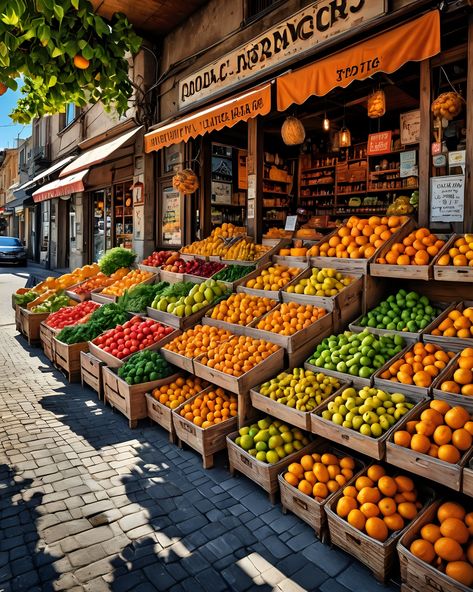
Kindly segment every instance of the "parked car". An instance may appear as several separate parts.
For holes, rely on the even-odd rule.
[[[20,239],[16,237],[0,236],[0,265],[7,262],[14,263],[23,266],[27,266],[27,253],[24,245]]]

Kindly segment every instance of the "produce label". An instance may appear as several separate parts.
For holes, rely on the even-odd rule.
[[[464,218],[464,181],[465,179],[463,175],[452,175],[450,176],[435,177],[431,178],[431,203],[430,222],[461,222]]]

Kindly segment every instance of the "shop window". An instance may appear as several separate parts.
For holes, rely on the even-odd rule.
[[[282,4],[284,0],[247,0],[246,15],[246,20],[253,20],[261,17],[268,13],[276,7]]]
[[[62,121],[62,129],[63,129],[71,125],[76,118],[79,114],[79,108],[73,103],[69,103],[66,107],[65,113],[63,114]]]

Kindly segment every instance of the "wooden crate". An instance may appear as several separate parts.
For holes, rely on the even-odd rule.
[[[101,304],[108,304],[112,302],[116,302],[119,297],[114,295],[104,294],[101,292],[105,289],[111,286],[100,288],[91,292],[91,298],[92,300]],[[152,284],[159,279],[156,274],[143,281],[133,285],[129,290],[136,287],[141,285]]]
[[[325,507],[328,523],[330,539],[332,544],[342,549],[357,559],[371,570],[376,578],[383,583],[387,581],[397,560],[396,548],[399,540],[409,527],[413,527],[423,517],[434,497],[434,492],[428,487],[418,487],[419,493],[423,500],[423,506],[416,517],[401,531],[392,532],[384,542],[374,539],[351,525],[336,513],[336,506],[339,500],[343,495],[343,489],[339,490]],[[425,590],[418,588],[419,592]]]
[[[336,371],[316,366],[306,361],[304,364],[304,368],[312,371],[316,373],[320,372],[325,374],[331,376],[338,378],[341,382],[351,382],[355,388],[362,388],[366,386],[371,386],[372,382],[372,378],[364,378],[356,376],[353,376],[347,373],[343,373]]]
[[[281,298],[281,290],[263,290],[246,287],[246,283],[250,280],[255,278],[262,274],[260,272],[275,265],[271,262],[268,262],[246,276],[246,280],[244,284],[239,284],[237,287],[237,292],[242,292],[250,295],[270,298],[279,301]],[[292,266],[295,267],[299,267],[302,271],[288,282],[284,287],[286,287],[298,281],[303,271],[307,269],[307,263],[299,263]]]
[[[194,366],[193,362],[194,358],[189,358],[184,356],[180,354],[169,350],[164,347],[161,347],[160,352],[163,358],[167,360],[171,364],[188,372],[193,373],[194,371]]]
[[[139,263],[137,267],[141,270],[150,272],[158,276],[159,278],[161,270],[161,267],[157,267],[143,264],[144,263]],[[160,280],[163,281],[165,280]]]
[[[319,407],[317,412],[311,414],[311,431],[315,434],[342,445],[377,460],[382,460],[385,458],[387,441],[390,436],[395,430],[400,429],[401,421],[399,421],[391,427],[378,438],[363,435],[356,430],[337,425],[330,421],[323,418],[321,414],[335,398],[339,393],[337,392],[330,397]],[[405,393],[408,402],[415,403],[415,405],[403,418],[411,418],[416,412],[421,402],[426,401],[422,397]],[[389,389],[389,393],[398,392],[394,389]]]
[[[473,497],[473,451],[471,451],[468,460],[467,460],[463,469],[462,480],[462,492],[468,496]]]
[[[105,403],[109,403],[113,408],[117,408],[120,412],[128,418],[130,428],[135,428],[139,420],[147,417],[147,406],[145,394],[162,385],[171,382],[177,378],[178,373],[162,379],[134,385],[129,385],[118,376],[115,369],[104,367],[103,372],[104,399]]]
[[[99,399],[103,401],[103,369],[105,363],[86,351],[80,351],[80,365],[81,383],[83,387],[85,383],[97,393]]]
[[[232,476],[238,471],[240,472],[264,489],[269,495],[270,501],[274,504],[276,500],[276,496],[279,486],[278,475],[293,462],[305,454],[312,454],[316,444],[315,441],[273,464],[265,463],[258,460],[240,447],[235,444],[236,438],[240,436],[238,431],[230,434],[226,437],[229,459],[229,469]]]
[[[418,592],[471,592],[471,588],[466,586],[451,578],[434,567],[423,561],[412,554],[409,549],[412,543],[415,539],[420,538],[420,530],[425,525],[436,521],[436,516],[438,508],[445,500],[440,500],[432,503],[419,518],[409,525],[402,535],[398,543],[397,548],[400,564],[400,568],[402,584],[412,590]]]
[[[20,330],[27,339],[30,345],[37,345],[40,341],[40,326],[42,321],[46,320],[50,313],[34,313],[27,309],[20,307]]]
[[[473,336],[470,338],[446,337],[439,335],[432,335],[431,332],[436,329],[454,308],[462,312],[465,308],[473,307],[473,301],[466,300],[449,307],[426,328],[423,335],[423,341],[426,343],[432,343],[445,349],[451,351],[459,351],[467,347],[473,347]]]
[[[333,316],[331,312],[328,312],[322,317],[304,329],[301,330],[292,335],[285,335],[263,330],[257,328],[258,323],[281,306],[279,304],[275,309],[251,323],[246,328],[245,335],[258,339],[263,339],[269,342],[274,343],[285,349],[287,352],[291,353],[301,348],[305,343],[309,341],[313,342],[318,339],[320,335],[325,333],[333,329]]]
[[[40,324],[40,337],[41,345],[46,356],[51,362],[55,363],[55,358],[54,337],[61,331],[48,326],[44,320]]]
[[[289,256],[273,255],[272,258],[273,263],[279,265],[285,265],[290,267],[297,266],[293,264],[304,264],[306,267],[308,264],[308,259],[309,261],[308,255],[304,256]]]
[[[459,492],[461,487],[462,468],[466,461],[468,453],[464,454],[458,464],[451,464],[428,455],[414,451],[409,448],[399,446],[394,443],[394,432],[404,429],[408,421],[417,419],[423,410],[429,408],[429,401],[425,401],[420,403],[409,413],[404,416],[400,422],[391,429],[388,438],[386,445],[386,462],[395,466],[444,485]]]
[[[77,294],[72,290],[89,281],[89,280],[93,278],[88,278],[71,286],[66,290],[65,289],[65,294],[72,300],[78,302],[82,302],[91,298],[91,293],[90,291],[83,294]]]
[[[201,320],[201,324],[204,325],[213,326],[230,331],[234,335],[247,335],[246,331],[248,326],[249,325],[240,325],[235,323],[231,323],[226,321],[222,321],[218,320],[206,315]],[[258,320],[263,317],[259,317]]]
[[[311,497],[303,493],[297,488],[289,484],[284,478],[285,470],[278,474],[279,485],[281,497],[281,503],[284,515],[289,510],[314,529],[317,536],[324,542],[328,542],[328,530],[327,519],[325,511],[325,505],[331,501],[336,492],[330,494],[324,499]],[[320,440],[315,446],[313,451],[320,454],[329,453],[335,454],[339,457],[350,456],[355,460],[354,476],[346,483],[344,487],[354,483],[356,479],[364,470],[366,466],[365,462],[345,450],[336,447],[325,441]]]
[[[265,413],[306,431],[311,431],[311,413],[316,412],[322,404],[318,406],[312,411],[304,412],[277,402],[269,397],[261,394],[259,390],[262,385],[260,384],[250,390],[251,403],[253,407],[262,411]],[[340,382],[340,386],[332,395],[339,395],[343,390],[349,386],[350,382]]]
[[[185,317],[179,317],[173,314],[157,310],[147,306],[147,316],[164,324],[173,327],[182,331],[199,323],[203,316],[217,304],[217,301],[204,307],[197,312]]]
[[[241,395],[248,392],[252,387],[274,376],[283,368],[284,354],[284,350],[280,347],[279,349],[249,371],[238,377],[233,376],[207,366],[200,363],[200,356],[194,360],[194,371],[195,375],[200,377],[231,392]]]
[[[310,358],[318,344],[326,337],[328,337],[334,333],[334,329],[330,328],[318,335],[317,339],[314,341],[309,341],[304,344],[298,349],[293,352],[286,352],[285,359],[286,357],[286,367],[302,367],[309,357]]]
[[[85,352],[89,351],[89,342],[82,342],[69,345],[53,337],[53,346],[55,354],[55,364],[63,371],[70,382],[79,382],[81,379],[81,352]]]
[[[18,332],[21,332],[21,308],[20,306],[15,304],[14,306],[15,314],[15,327]]]
[[[176,443],[176,434],[172,418],[172,410],[165,405],[156,400],[151,393],[145,393],[147,412],[149,418],[167,431],[169,435],[169,441],[174,444]]]
[[[209,386],[200,393],[190,398],[176,409],[172,411],[172,421],[174,426],[175,432],[180,444],[185,443],[202,455],[203,469],[212,468],[214,463],[214,454],[222,450],[226,450],[226,437],[236,429],[238,424],[238,417],[233,417],[205,429],[198,426],[181,416],[180,412],[187,403],[191,403],[194,399],[212,390],[216,390],[214,386]]]
[[[468,266],[452,266],[454,265],[444,266],[438,265],[438,261],[442,255],[447,254],[450,248],[452,248],[455,241],[465,235],[462,234],[453,234],[444,247],[435,258],[433,262],[433,276],[435,280],[442,281],[465,282],[473,282],[473,268]]]
[[[445,369],[440,372],[433,382],[431,391],[433,398],[447,401],[451,406],[459,405],[464,407],[471,413],[473,413],[473,397],[444,391],[440,388],[442,383],[452,379],[454,373],[458,368],[459,353],[457,356],[451,360]]]

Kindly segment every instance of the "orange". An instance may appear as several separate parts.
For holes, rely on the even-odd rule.
[[[415,373],[412,380],[416,386],[425,387],[429,387],[432,382],[432,375],[424,370]]]
[[[421,539],[417,539],[411,544],[410,549],[411,553],[420,559],[430,564],[434,560],[436,555],[433,544],[431,542]]]
[[[377,516],[381,513],[380,512],[379,508],[376,504],[369,502],[362,504],[359,509],[367,518]]]
[[[330,476],[327,468],[323,463],[319,462],[314,464],[313,471],[319,482],[327,483],[330,479]]]
[[[441,523],[448,518],[453,517],[463,520],[466,514],[465,510],[460,504],[453,502],[445,502],[438,508],[437,513],[437,517],[440,523]]]
[[[452,444],[461,451],[465,451],[471,448],[473,442],[473,438],[471,434],[467,430],[463,428],[459,428],[453,432],[452,437]]]
[[[415,504],[411,502],[403,502],[398,505],[397,510],[400,515],[404,518],[408,520],[414,519],[417,515],[417,508]]]
[[[446,575],[468,587],[473,587],[473,566],[465,561],[450,561],[446,566],[445,571]]]
[[[471,384],[473,381],[473,373],[471,370],[467,369],[459,368],[454,372],[453,379],[455,382],[461,385]]]
[[[458,561],[462,558],[463,554],[462,548],[457,541],[451,538],[441,537],[435,542],[434,547],[436,554],[442,559],[449,561]]]
[[[455,464],[458,463],[461,457],[459,450],[454,446],[450,444],[446,444],[440,446],[438,450],[438,459],[442,460],[451,464]]]
[[[353,458],[349,457],[344,457],[340,459],[339,464],[342,469],[348,469],[353,470],[355,467],[355,462]]]
[[[327,488],[331,494],[339,490],[340,487],[337,481],[335,480],[330,480],[326,483]]]
[[[423,526],[421,530],[421,535],[424,540],[428,541],[433,544],[442,536],[440,531],[440,527],[435,524],[430,523]]]
[[[359,477],[358,477],[355,483],[355,488],[359,491],[365,487],[372,487],[374,486],[374,482],[369,477],[365,476],[361,476]]]
[[[374,482],[376,482],[386,474],[386,473],[385,469],[380,465],[375,465],[377,464],[370,466],[367,471],[367,476]]]
[[[383,516],[389,516],[395,513],[397,509],[397,507],[395,501],[390,497],[385,497],[378,502],[378,506]]]
[[[473,421],[470,420],[465,423],[464,428],[465,429],[472,435],[473,435]]]
[[[452,434],[452,430],[448,426],[444,425],[439,425],[435,430],[433,437],[435,443],[440,446],[441,445],[448,444],[451,440]]]
[[[368,502],[373,503],[377,503],[380,499],[380,494],[378,488],[365,487],[360,490],[358,495],[357,500],[361,505]]]
[[[355,498],[357,497],[358,493],[357,489],[353,486],[348,486],[344,488],[343,492],[344,496],[347,496]]]
[[[448,411],[445,415],[445,423],[453,429],[458,429],[463,427],[466,422],[470,420],[470,416],[468,412],[464,408],[459,406],[455,406]],[[461,372],[465,372],[465,370],[461,370]],[[472,374],[473,379],[473,373],[469,372]],[[457,370],[455,374],[459,371]],[[459,381],[455,379],[457,382]]]
[[[304,479],[309,482],[312,486],[317,482],[317,479],[312,471],[306,471],[304,474]]]
[[[396,493],[398,489],[396,482],[392,477],[388,476],[384,476],[379,479],[378,484],[378,488],[381,493],[385,496],[389,497],[393,497]]]
[[[395,481],[400,492],[409,492],[414,490],[414,483],[412,479],[411,478],[404,475],[399,475],[394,478]]]
[[[299,480],[297,476],[292,473],[287,472],[286,474],[285,472],[284,478],[289,484],[295,487],[297,487]]]
[[[305,471],[309,471],[313,468],[314,464],[314,461],[310,455],[305,455],[299,460],[300,464],[304,469]]]
[[[343,518],[347,517],[351,510],[357,509],[357,501],[352,497],[347,496],[343,496],[337,501],[336,511],[339,516]]]
[[[288,467],[288,472],[293,474],[300,479],[302,479],[304,474],[304,470],[302,466],[298,463],[291,463]]]
[[[402,446],[408,448],[410,447],[411,439],[411,434],[409,434],[409,432],[402,430],[399,431],[394,433],[394,443],[397,445]],[[378,486],[379,488],[379,483]]]
[[[469,384],[471,385],[463,385],[461,389],[461,394],[465,395],[466,396],[473,396],[473,384]]]
[[[394,531],[400,530],[404,528],[405,522],[404,524],[404,520],[397,512],[389,516],[384,516],[383,520],[387,526],[389,530]]]
[[[456,382],[452,381],[446,381],[441,384],[441,385],[440,389],[444,392],[448,392],[458,394],[460,393],[460,388],[459,386]]]
[[[300,481],[298,485],[298,489],[303,493],[307,495],[309,495],[312,493],[312,489],[313,487],[310,482],[304,479]]]
[[[424,435],[420,434],[413,434],[411,441],[411,449],[417,452],[426,454],[430,448],[431,443],[428,437]]]
[[[88,60],[78,53],[76,56],[75,54],[73,61],[74,65],[76,68],[84,70],[88,68],[90,64],[89,60]]]
[[[324,499],[328,496],[329,492],[326,484],[325,483],[317,482],[313,487],[312,494],[314,497],[318,497]]]
[[[371,517],[366,520],[365,529],[368,535],[373,538],[379,541],[383,542],[387,539],[388,535],[388,529],[386,525],[382,519],[378,517]]]
[[[426,436],[430,436],[434,433],[436,426],[434,423],[422,420],[416,426],[416,431],[418,434],[422,434]]]
[[[347,519],[348,523],[355,528],[361,531],[365,528],[366,518],[364,515],[359,509],[354,509],[349,512]]]
[[[414,420],[412,421],[408,421],[406,424],[406,431],[411,435],[415,433],[415,426],[417,425],[418,421]]]
[[[465,544],[469,539],[470,534],[463,520],[457,518],[451,517],[446,519],[442,522],[440,527],[440,531],[443,537],[448,537],[453,539],[460,544]]]
[[[420,417],[421,421],[427,421],[433,423],[437,426],[443,424],[443,416],[437,411],[433,409],[428,408],[423,411]]]

